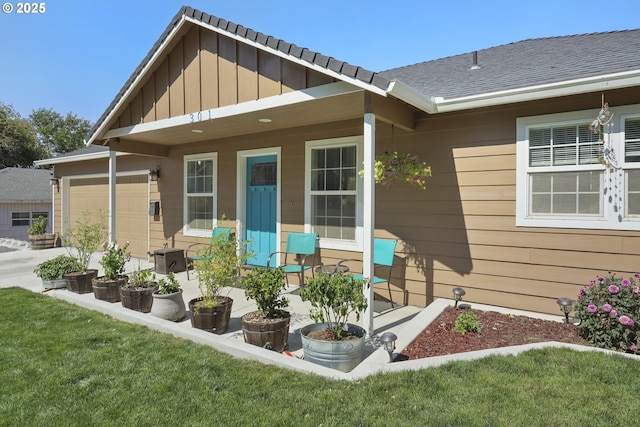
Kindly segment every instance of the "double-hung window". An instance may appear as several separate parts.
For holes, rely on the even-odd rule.
[[[191,155],[184,157],[184,234],[192,236],[210,236],[212,228],[215,226],[217,214],[216,194],[217,184],[217,155],[214,153]]]
[[[607,229],[640,229],[640,116],[640,105],[612,108],[614,117],[610,124],[600,127],[600,133],[594,133],[590,126],[599,111],[595,110],[523,118],[517,119],[517,150],[516,225],[525,226]]]
[[[306,231],[319,233],[320,247],[357,250],[362,246],[362,211],[363,183],[358,174],[363,162],[363,137],[348,137],[326,140],[306,142],[305,217]]]

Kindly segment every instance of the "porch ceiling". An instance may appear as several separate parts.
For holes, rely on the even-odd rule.
[[[172,146],[290,128],[360,118],[369,110],[379,110],[379,120],[396,123],[403,128],[413,129],[414,111],[401,102],[382,97],[371,99],[371,95],[362,90],[355,90],[325,97],[273,106],[260,100],[254,101],[254,105],[247,107],[242,104],[204,111],[164,120],[115,129],[107,131],[101,140],[96,140],[96,144],[108,145],[117,151],[158,156],[167,156]],[[269,119],[266,123],[260,120]]]

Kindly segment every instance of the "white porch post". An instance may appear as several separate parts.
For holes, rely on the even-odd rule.
[[[109,181],[108,202],[109,210],[108,214],[109,236],[109,242],[116,242],[116,169],[116,151],[110,150],[109,155]]]
[[[375,157],[375,114],[371,113],[364,113],[364,183],[363,218],[363,274],[364,278],[368,278],[371,284],[369,288],[364,290],[365,294],[367,298],[368,306],[364,313],[363,325],[370,337],[374,334],[373,311],[374,293],[372,279],[374,274],[373,259],[373,240],[375,225],[375,183],[373,174]]]

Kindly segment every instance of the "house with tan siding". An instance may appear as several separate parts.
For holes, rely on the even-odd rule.
[[[394,302],[426,307],[435,297],[451,298],[453,287],[464,287],[467,301],[558,314],[557,297],[574,295],[597,274],[613,271],[626,275],[637,271],[640,248],[640,79],[640,30],[633,30],[528,40],[376,73],[187,7],[181,9],[87,136],[88,145],[102,148],[91,157],[50,160],[61,184],[53,199],[57,233],[83,209],[112,210],[111,226],[113,238],[135,242],[135,255],[144,256],[163,247],[185,248],[195,241],[205,241],[224,214],[241,238],[267,236],[267,251],[283,247],[289,231],[317,232],[320,261],[329,264],[343,258],[363,259],[351,269],[372,274],[372,237],[398,239],[391,288]],[[374,185],[372,173],[375,155],[393,151],[413,153],[432,167],[425,191],[400,182],[388,187]],[[606,101],[609,114],[592,132],[589,128],[603,108]],[[158,181],[149,180],[149,171],[159,171]],[[148,209],[152,202],[160,203],[157,213]],[[389,296],[383,288],[375,290],[383,298]]]

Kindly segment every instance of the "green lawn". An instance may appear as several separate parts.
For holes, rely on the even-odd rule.
[[[195,425],[244,426],[427,426],[509,426],[634,425],[640,409],[639,394],[640,361],[592,352],[580,353],[562,349],[551,349],[528,352],[516,357],[492,357],[474,362],[457,362],[442,367],[415,372],[376,375],[356,382],[340,382],[232,358],[213,349],[119,321],[55,299],[17,288],[0,290],[0,426],[191,426]]]

